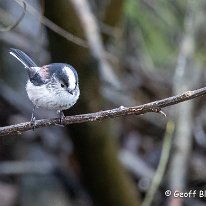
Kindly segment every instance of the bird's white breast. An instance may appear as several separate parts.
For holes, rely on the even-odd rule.
[[[58,92],[54,89],[48,89],[48,87],[44,84],[40,86],[36,86],[31,83],[29,79],[26,86],[26,90],[29,98],[35,106],[49,109],[60,110],[65,110],[71,107],[75,104],[79,97],[80,92],[78,86],[75,90],[74,94],[72,95],[66,91],[62,91]]]

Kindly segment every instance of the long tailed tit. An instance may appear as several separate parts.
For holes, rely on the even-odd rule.
[[[36,108],[40,107],[53,110],[57,110],[60,115],[60,124],[64,116],[63,110],[68,109],[74,105],[78,99],[80,94],[78,79],[78,75],[75,69],[71,65],[63,63],[54,63],[40,67],[38,67],[30,57],[20,50],[11,48],[9,53],[22,63],[27,70],[29,78],[26,85],[26,90],[29,98],[32,102],[34,106],[32,113],[31,121],[34,125],[35,119],[34,112]]]

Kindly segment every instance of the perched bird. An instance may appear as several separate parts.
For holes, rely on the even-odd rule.
[[[18,49],[11,48],[9,53],[22,63],[27,70],[29,78],[26,85],[26,90],[29,98],[32,102],[34,106],[32,113],[31,122],[33,124],[35,124],[35,118],[34,113],[36,108],[40,107],[53,110],[57,110],[60,115],[60,123],[62,123],[62,119],[64,118],[64,114],[62,110],[68,109],[74,105],[78,99],[80,94],[78,79],[78,75],[75,69],[71,65],[64,63],[54,63],[50,64],[40,67],[38,67],[30,57],[20,50]]]

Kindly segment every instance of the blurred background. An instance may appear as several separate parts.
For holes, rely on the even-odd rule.
[[[9,54],[9,47],[20,49],[26,53],[40,66],[54,62],[68,63],[75,67],[79,75],[79,79],[81,95],[77,103],[70,109],[65,111],[65,115],[70,115],[94,112],[123,106],[128,107],[142,104],[182,93],[186,91],[203,87],[206,78],[205,67],[206,60],[205,56],[206,50],[206,2],[202,0],[167,1],[163,0],[61,0],[57,1],[41,0],[28,0],[24,2],[20,0],[0,0],[0,126],[4,126],[29,121],[31,117],[32,105],[27,96],[25,89],[27,78],[27,73],[20,63]],[[0,206],[105,206],[132,206],[167,205],[174,206],[187,205],[200,206],[205,205],[205,197],[200,197],[199,192],[203,191],[206,197],[206,121],[204,100],[205,96],[197,99],[162,109],[168,117],[155,113],[150,113],[138,116],[128,116],[96,122],[71,125],[64,127],[49,127],[26,132],[20,135],[0,137]],[[56,112],[40,109],[36,111],[36,119],[57,117]],[[196,190],[196,194],[191,198],[174,197],[174,191],[188,192]],[[171,190],[172,194],[169,198],[164,195],[166,190]]]

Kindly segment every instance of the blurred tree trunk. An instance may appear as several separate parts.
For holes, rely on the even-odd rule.
[[[68,126],[72,131],[72,137],[74,144],[76,153],[79,161],[84,183],[94,201],[95,205],[128,206],[138,205],[138,196],[135,192],[135,188],[130,179],[122,167],[117,157],[117,150],[114,139],[113,129],[111,123],[107,121],[99,123],[91,123]],[[52,61],[65,62],[72,64],[77,70],[79,74],[81,95],[79,102],[71,109],[68,112],[69,115],[75,108],[77,113],[83,113],[95,111],[102,109],[102,101],[99,89],[101,81],[98,80],[98,75],[97,66],[88,54],[89,50],[80,47],[66,40],[50,31],[48,30],[50,46],[53,58]],[[63,28],[80,37],[83,37],[83,31],[81,28],[80,22],[68,0],[56,1],[50,1],[46,0],[45,11],[47,17]],[[116,17],[111,19],[119,20],[121,10],[120,9],[114,11]],[[109,15],[113,14],[111,10],[108,14]],[[115,25],[113,21],[111,25]],[[111,8],[107,7],[108,11]],[[110,17],[106,17],[108,20]],[[121,2],[119,5],[122,6]]]

